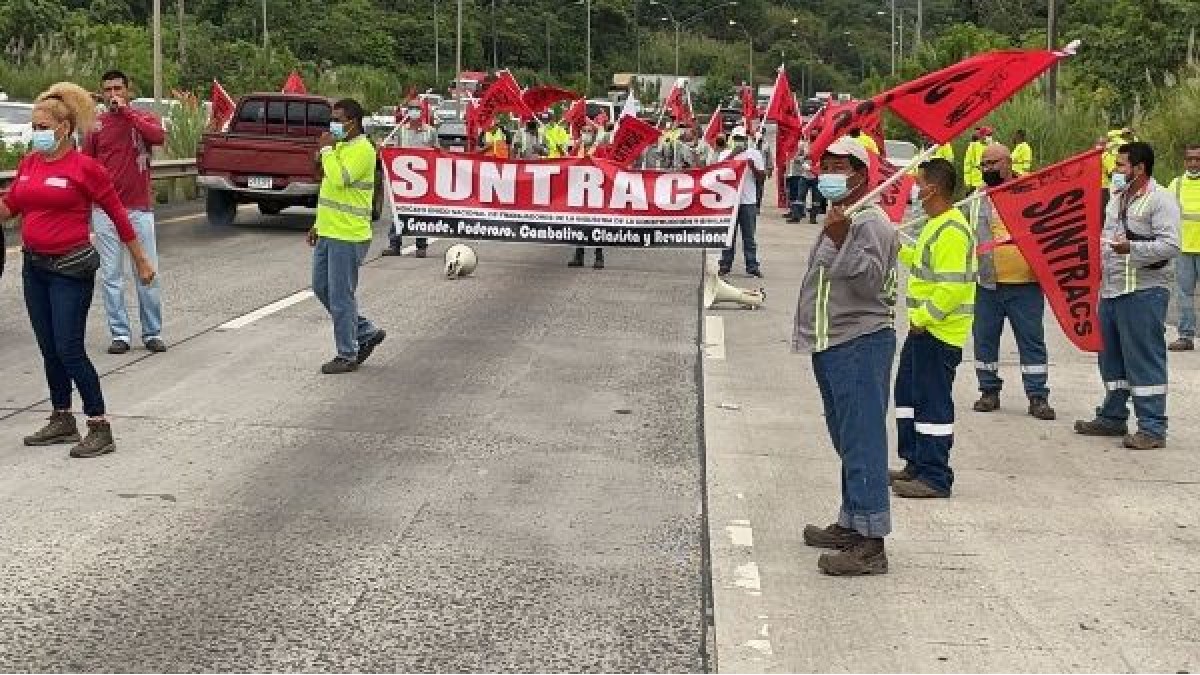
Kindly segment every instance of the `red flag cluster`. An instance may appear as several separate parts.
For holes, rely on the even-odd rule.
[[[484,129],[490,126],[497,114],[506,112],[515,115],[521,119],[530,119],[534,117],[534,113],[522,98],[522,92],[514,77],[507,71],[500,71],[497,75],[496,79],[486,90],[473,110],[475,128]]]
[[[661,130],[638,118],[629,116],[622,118],[612,141],[610,145],[603,146],[596,151],[595,158],[616,162],[627,167],[632,166],[645,149],[657,143],[662,134]]]
[[[798,145],[803,133],[803,121],[784,68],[780,67],[766,114],[764,118],[777,122],[777,137],[775,158],[776,164],[775,176],[780,183],[786,180],[788,164],[798,151]],[[787,208],[787,192],[785,188],[777,190],[777,205],[781,208]]]

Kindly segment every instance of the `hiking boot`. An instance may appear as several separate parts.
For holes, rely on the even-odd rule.
[[[1056,419],[1056,412],[1049,404],[1045,397],[1036,396],[1029,399],[1028,414],[1040,420],[1050,421]]]
[[[897,480],[892,485],[893,491],[896,496],[906,498],[922,499],[939,498],[946,498],[950,497],[950,492],[941,492],[936,490],[922,481],[917,479],[910,480]]]
[[[376,347],[382,343],[386,338],[386,332],[381,329],[377,329],[369,338],[360,345],[357,357],[357,365],[362,365],[371,355]]]
[[[595,256],[593,267],[595,269],[605,269],[605,259],[603,253],[598,251]]]
[[[427,248],[418,248],[415,252],[415,257],[423,259],[427,257]]]
[[[760,268],[755,268],[747,270],[747,274],[752,277],[759,278],[764,278],[764,275]]]
[[[572,259],[568,263],[568,267],[583,267],[585,263],[584,256],[583,252],[577,252]]]
[[[91,458],[114,452],[115,444],[112,434],[110,425],[107,421],[97,420],[87,420],[88,434],[82,441],[70,450],[69,455],[75,458]]]
[[[111,343],[107,350],[107,353],[112,354],[124,354],[130,352],[130,342],[118,339],[114,339]]]
[[[838,553],[822,554],[818,559],[818,569],[829,576],[858,576],[886,574],[888,570],[888,563],[883,538],[861,538],[858,542],[851,547]]]
[[[320,370],[322,374],[343,374],[352,372],[356,370],[358,366],[358,361],[339,356],[322,365]]]
[[[48,419],[49,421],[43,428],[31,435],[24,438],[24,446],[45,446],[57,444],[76,443],[80,442],[80,436],[75,418],[69,411],[54,411]]]
[[[1168,346],[1168,351],[1193,351],[1195,348],[1193,338],[1180,337]]]
[[[806,545],[814,547],[841,550],[848,549],[860,541],[863,537],[855,530],[842,527],[835,523],[823,528],[812,525],[806,525],[803,531],[803,540]]]
[[[1141,431],[1131,435],[1125,435],[1123,441],[1124,447],[1137,450],[1145,450],[1159,448],[1164,448],[1166,444],[1165,439],[1154,436]]]
[[[974,403],[973,409],[977,412],[994,412],[1000,408],[1000,403],[999,392],[982,392],[980,399]]]
[[[388,247],[383,250],[381,254],[382,256],[391,257],[395,257],[403,255],[401,248],[397,247]]]
[[[889,470],[888,474],[889,478],[889,484],[893,484],[897,481],[909,481],[915,479],[915,472],[911,463],[907,463],[903,469],[897,470]]]
[[[162,353],[167,351],[167,347],[164,341],[160,338],[151,338],[144,343],[147,350],[153,353]]]
[[[1110,423],[1098,419],[1094,419],[1089,421],[1084,421],[1080,420],[1075,422],[1074,431],[1078,434],[1087,436],[1110,437],[1120,437],[1127,434],[1127,429],[1123,424],[1119,426],[1115,426]]]

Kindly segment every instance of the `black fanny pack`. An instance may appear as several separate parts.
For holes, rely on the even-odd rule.
[[[54,256],[34,253],[27,250],[24,251],[26,262],[36,268],[72,278],[85,280],[92,278],[101,266],[101,260],[98,252],[93,245],[89,244],[62,255]]]

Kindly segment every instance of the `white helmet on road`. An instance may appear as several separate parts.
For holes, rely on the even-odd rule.
[[[477,267],[477,257],[473,249],[465,244],[460,243],[452,246],[445,252],[445,274],[450,279],[469,276]]]

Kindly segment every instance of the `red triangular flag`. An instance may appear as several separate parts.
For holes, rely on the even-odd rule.
[[[537,86],[527,89],[522,95],[522,100],[534,113],[540,113],[550,108],[554,104],[565,101],[571,101],[581,98],[575,92],[557,87],[549,86]]]
[[[675,84],[672,88],[666,101],[664,107],[680,125],[686,125],[691,126],[694,122],[694,116],[682,85],[682,80],[676,80]]]
[[[879,204],[890,220],[896,224],[902,223],[912,189],[916,178],[911,174],[906,174],[888,187],[879,197]],[[870,158],[869,177],[872,188],[881,184],[893,176],[899,170],[877,153],[867,152]]]
[[[1098,319],[1098,305],[1102,276],[1100,248],[1102,227],[1101,211],[1095,207],[1101,200],[1101,149],[1093,149],[987,191],[1011,237],[1034,272],[1067,338],[1083,351],[1099,352],[1103,346]]]
[[[847,134],[850,128],[854,127],[862,116],[858,112],[859,106],[851,102],[834,102],[830,101],[822,111],[821,117],[812,127],[813,137],[810,148],[809,155],[814,167],[819,166],[821,156],[829,145],[839,138]]]
[[[210,95],[210,101],[212,106],[209,127],[209,131],[223,131],[232,119],[236,106],[233,100],[218,81],[214,79]]]
[[[778,71],[775,85],[765,115],[766,120],[774,120],[777,125],[776,151],[775,155],[776,173],[782,176],[786,176],[788,164],[797,152],[803,128],[803,124],[795,98],[792,93],[785,69],[782,65]],[[781,209],[789,206],[786,190],[777,191],[777,204]]]
[[[523,119],[530,119],[535,115],[524,102],[521,97],[521,91],[515,79],[508,71],[499,71],[496,79],[485,91],[479,101],[477,112],[478,118],[482,128],[490,125],[496,114],[506,112],[513,114]]]
[[[302,94],[306,94],[307,90],[303,81],[298,72],[293,70],[288,77],[283,86],[282,93]]]
[[[598,158],[605,159],[616,162],[628,167],[632,165],[641,155],[645,149],[658,142],[662,132],[648,123],[636,117],[625,117],[621,121],[610,145],[600,148],[594,155]]]
[[[714,109],[705,130],[703,137],[705,142],[711,147],[715,147],[717,138],[723,131],[723,120],[719,107]]]
[[[587,119],[586,112],[586,101],[581,98],[576,100],[564,114],[562,120],[569,128],[572,137],[577,139]]]

